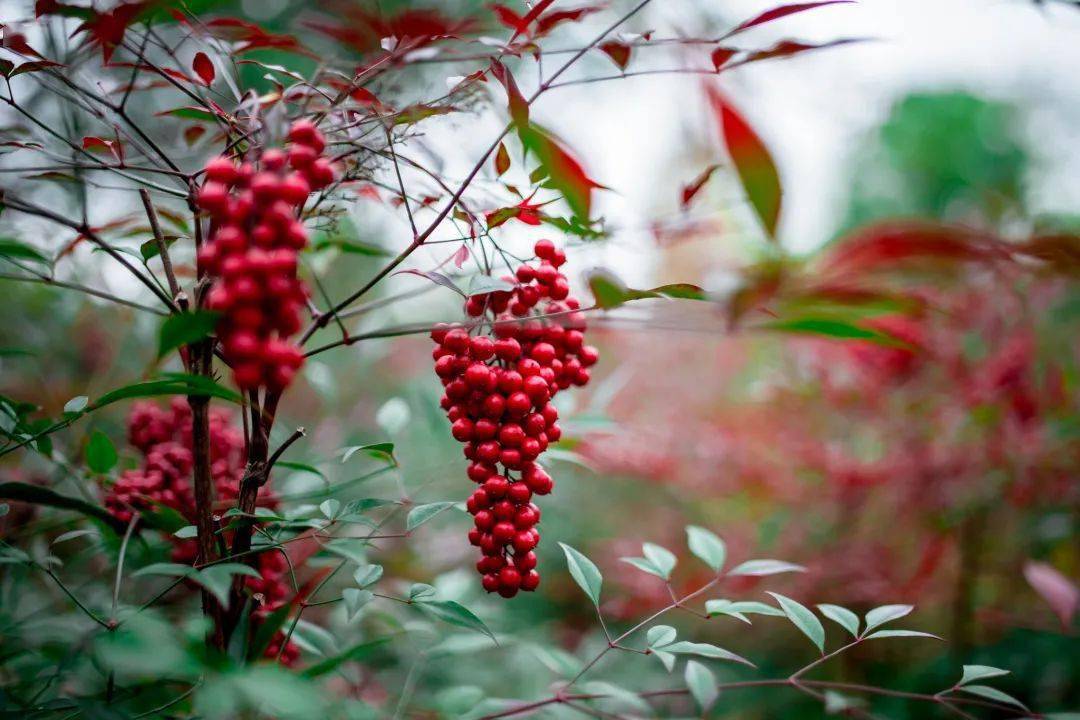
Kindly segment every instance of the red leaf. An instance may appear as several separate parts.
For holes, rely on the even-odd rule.
[[[508,96],[510,116],[515,125],[521,128],[528,126],[529,116],[529,105],[520,91],[510,71],[498,60],[492,59],[491,64],[492,73],[504,87]]]
[[[926,221],[885,221],[862,228],[834,243],[821,261],[822,272],[832,276],[873,271],[879,269],[894,269],[898,264],[932,260],[938,267],[945,261],[956,262],[987,261],[1007,257],[1006,248],[995,238],[967,228]]]
[[[532,152],[540,162],[542,174],[547,177],[549,185],[560,191],[576,217],[580,220],[588,222],[591,209],[591,193],[593,189],[603,187],[588,177],[580,163],[548,133],[535,124],[531,124],[526,128],[519,128],[519,134],[523,144],[528,152]]]
[[[97,152],[107,152],[112,154],[117,160],[122,162],[122,155],[114,141],[101,139],[103,138],[89,136],[83,138],[82,149]]]
[[[102,13],[96,13],[76,29],[75,33],[85,32],[91,37],[92,42],[101,46],[105,63],[109,62],[115,49],[123,42],[127,27],[139,17],[147,7],[148,2],[131,2],[118,5],[108,12]]]
[[[509,169],[511,162],[508,152],[504,144],[500,143],[494,160],[494,164],[497,176],[501,176],[503,174]]]
[[[829,48],[861,41],[860,39],[852,38],[846,38],[819,44],[811,44],[788,40],[781,41],[769,48],[749,53],[746,58],[739,63],[740,64],[782,57],[787,57],[807,51]]]
[[[28,43],[24,34],[18,31],[10,25],[0,24],[0,47],[22,55],[30,56],[44,59],[42,55],[32,48]]]
[[[707,91],[713,110],[720,122],[722,137],[746,194],[768,234],[774,238],[781,208],[782,188],[777,170],[768,149],[750,126],[738,112],[715,88],[708,86]]]
[[[204,135],[206,131],[205,127],[201,125],[192,125],[184,130],[183,134],[185,141],[189,146],[193,145],[196,141]]]
[[[712,51],[710,57],[715,69],[719,71],[721,67],[731,59],[738,51],[735,49],[724,47],[718,47]]]
[[[729,37],[749,28],[797,13],[828,5],[851,3],[855,0],[825,0],[820,2],[800,3],[782,6],[766,11],[742,23],[728,33],[724,37]]]
[[[193,69],[205,86],[210,86],[216,77],[216,73],[214,65],[207,55],[202,52],[198,52],[193,59]]]
[[[470,256],[470,253],[466,244],[462,243],[461,247],[456,251],[452,257],[454,264],[460,269]]]
[[[506,6],[501,4],[493,4],[489,6],[500,23],[518,33],[524,33],[528,25],[523,22],[523,18],[514,11]]]
[[[608,55],[617,66],[624,71],[629,62],[631,54],[631,48],[629,45],[619,42],[612,41],[600,44],[599,49]]]
[[[1047,603],[1058,617],[1064,630],[1071,626],[1072,617],[1080,606],[1080,592],[1075,583],[1048,564],[1028,560],[1023,569],[1025,578],[1031,586]]]
[[[598,6],[590,6],[567,10],[554,11],[543,16],[538,19],[534,33],[534,37],[541,37],[549,33],[557,26],[566,22],[576,21],[589,14],[600,11],[602,8]]]
[[[683,187],[681,193],[681,207],[685,210],[689,205],[691,201],[700,191],[720,165],[714,164],[708,167],[693,180],[690,184]]]

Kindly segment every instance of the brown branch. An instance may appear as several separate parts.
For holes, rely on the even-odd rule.
[[[181,291],[176,279],[170,257],[168,247],[161,229],[157,214],[148,192],[144,189],[140,189],[139,193],[145,209],[159,252],[166,277],[174,300],[180,296]]]

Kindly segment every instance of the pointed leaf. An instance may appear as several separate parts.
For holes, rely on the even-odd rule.
[[[788,619],[818,647],[819,651],[824,652],[825,631],[822,625],[816,616],[807,608],[796,601],[774,592],[769,592],[778,602]]]
[[[642,547],[646,559],[661,572],[661,576],[666,580],[670,578],[670,575],[677,563],[677,559],[675,555],[661,546],[651,543],[644,543]]]
[[[647,573],[662,579],[667,579],[664,573],[651,562],[645,558],[639,557],[623,557],[619,560],[626,563],[640,570]]]
[[[365,588],[377,582],[383,576],[383,566],[376,564],[362,565],[354,572],[354,578],[360,588]]]
[[[717,572],[721,571],[726,558],[726,546],[720,538],[708,530],[697,526],[688,526],[686,530],[688,539],[688,546],[692,553],[704,562],[712,569]]]
[[[957,683],[958,687],[979,680],[1007,675],[1011,672],[1010,671],[990,666],[980,665],[964,665],[961,680]]]
[[[747,196],[768,235],[775,239],[781,206],[782,189],[778,172],[769,151],[755,132],[738,111],[714,88],[710,86],[708,92],[710,101],[719,121],[723,140]]]
[[[725,37],[729,37],[746,29],[797,13],[829,5],[850,3],[855,0],[824,0],[816,2],[799,3],[781,6],[764,12],[740,24],[727,33]]]
[[[453,506],[454,502],[443,501],[416,506],[408,514],[406,520],[406,531],[410,532],[427,522],[440,513]]]
[[[85,454],[87,466],[94,472],[100,474],[106,473],[116,465],[118,458],[116,449],[110,438],[100,431],[94,431],[87,445]]]
[[[423,603],[416,605],[427,613],[446,623],[482,633],[495,641],[495,636],[482,620],[468,609],[455,601],[436,601]]]
[[[873,609],[866,614],[866,633],[883,624],[903,617],[907,615],[913,610],[913,606],[896,604],[898,605],[886,605]]]
[[[860,619],[855,613],[841,606],[829,604],[820,604],[816,606],[823,615],[837,623],[855,637],[858,637],[859,633]]]
[[[163,323],[159,333],[158,358],[162,357],[172,350],[204,339],[214,331],[219,317],[217,313],[206,311],[196,311],[170,315]]]
[[[989,700],[1017,707],[1025,711],[1029,710],[1022,702],[1004,692],[992,687],[983,685],[968,685],[958,688],[960,691],[976,695]]]
[[[193,69],[204,85],[209,86],[213,83],[216,73],[214,65],[208,56],[202,52],[197,52],[193,60]]]
[[[864,636],[865,639],[878,639],[907,637],[916,638],[926,638],[942,640],[939,636],[926,632],[909,630],[898,629],[896,630],[880,630]]]
[[[764,576],[788,572],[805,572],[805,567],[783,561],[768,559],[745,561],[734,568],[726,574],[731,575]]]
[[[708,658],[731,661],[755,667],[752,662],[734,653],[711,644],[680,641],[663,647],[665,651],[677,654],[692,654]]]
[[[696,661],[691,660],[687,664],[685,671],[685,679],[688,689],[703,713],[707,711],[715,702],[719,694],[715,676],[708,668]]]
[[[598,607],[602,583],[602,575],[594,563],[576,549],[564,543],[559,543],[565,554],[569,571],[572,577],[594,604]]]

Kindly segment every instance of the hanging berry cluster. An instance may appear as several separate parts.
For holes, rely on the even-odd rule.
[[[307,245],[308,235],[299,215],[311,192],[326,187],[334,181],[334,171],[328,159],[322,156],[326,141],[311,122],[303,120],[292,123],[287,151],[271,147],[252,161],[220,157],[210,160],[205,168],[205,180],[198,194],[199,205],[213,219],[208,241],[198,250],[199,269],[216,280],[207,300],[209,308],[223,314],[217,331],[237,384],[244,390],[266,387],[277,392],[288,386],[304,360],[300,348],[287,340],[301,328],[301,312],[307,298],[306,286],[297,276],[297,252]]]
[[[175,510],[191,523],[195,523],[195,500],[192,486],[193,450],[191,412],[186,400],[175,398],[167,410],[152,402],[135,402],[128,419],[128,441],[144,456],[141,467],[123,472],[106,493],[105,506],[112,515],[124,523],[130,522],[136,511],[151,512],[161,506]],[[211,474],[219,501],[235,504],[246,464],[243,436],[225,411],[211,409],[209,419]],[[258,555],[258,577],[245,577],[246,588],[258,599],[255,621],[260,622],[270,613],[284,605],[291,596],[288,562],[279,552],[263,552]],[[173,544],[172,557],[174,561],[189,564],[197,562],[197,540],[169,537]],[[278,502],[272,491],[265,487],[259,495],[259,505],[274,510]],[[290,642],[281,654],[282,661],[290,665],[299,658],[299,648]],[[266,652],[269,657],[277,657],[284,636],[279,632]]]
[[[468,325],[438,327],[431,335],[437,346],[434,351],[435,371],[446,389],[441,404],[451,422],[453,438],[465,444],[469,478],[480,485],[467,500],[467,509],[474,517],[475,527],[468,533],[471,544],[479,547],[483,556],[477,564],[485,590],[510,598],[520,590],[535,591],[540,581],[534,549],[539,541],[540,510],[532,501],[532,496],[550,494],[554,481],[536,460],[550,444],[561,438],[557,409],[550,403],[557,391],[589,382],[589,367],[597,361],[597,349],[583,344],[586,323],[578,301],[569,295],[568,279],[557,269],[567,261],[564,252],[546,239],[534,245],[539,264],[522,264],[508,281],[514,288],[470,297],[465,304],[466,313],[476,320]]]

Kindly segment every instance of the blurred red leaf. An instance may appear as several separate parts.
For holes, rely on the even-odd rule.
[[[472,18],[457,19],[448,17],[433,9],[407,9],[392,15],[369,11],[350,2],[328,2],[321,8],[334,14],[333,20],[325,22],[307,22],[307,26],[330,37],[360,53],[380,50],[382,38],[409,39],[408,46],[414,50],[437,39],[454,37],[475,27],[477,21]]]
[[[297,39],[289,35],[271,33],[254,23],[236,18],[225,17],[211,20],[203,24],[216,38],[240,44],[233,50],[234,54],[242,54],[255,49],[275,49],[311,55],[309,51],[301,47]]]
[[[0,24],[0,47],[22,55],[30,56],[44,59],[43,56],[31,47],[26,39],[25,35],[18,31],[10,25],[6,24]]]
[[[90,36],[92,42],[101,46],[105,63],[109,62],[115,49],[122,44],[128,26],[134,22],[150,5],[146,2],[130,2],[117,5],[107,12],[96,12],[88,18],[76,29],[74,34],[85,32]]]
[[[530,124],[526,127],[519,128],[519,135],[526,150],[536,156],[547,179],[547,184],[560,191],[578,220],[588,221],[591,209],[591,194],[593,189],[603,187],[588,177],[580,163],[548,133],[535,124]]]
[[[210,86],[213,82],[216,76],[215,68],[209,57],[204,52],[198,52],[193,59],[193,70],[206,86]]]
[[[602,9],[600,6],[588,6],[573,9],[552,11],[541,17],[537,20],[534,32],[534,37],[541,37],[549,33],[562,23],[576,21],[589,14],[597,12]]]
[[[628,64],[631,56],[631,47],[624,43],[611,41],[601,44],[598,48],[609,56],[612,60],[620,69],[624,70]]]
[[[201,125],[192,125],[184,130],[183,134],[185,141],[189,146],[192,145],[205,134],[206,128]]]
[[[83,138],[82,145],[82,149],[94,152],[107,152],[113,155],[118,161],[123,162],[122,151],[117,141],[107,140],[97,137],[89,136]]]
[[[466,244],[462,242],[462,244],[452,257],[452,260],[458,269],[462,268],[464,263],[469,259],[470,253]]]
[[[708,167],[693,180],[690,184],[683,186],[681,193],[681,207],[685,210],[689,205],[692,200],[700,191],[720,165],[714,164]]]
[[[811,44],[788,40],[781,41],[769,48],[749,53],[746,58],[738,64],[741,64],[770,59],[790,56],[809,51],[830,48],[862,41],[861,39],[853,38],[846,38],[819,44]]]
[[[506,172],[509,168],[511,163],[509,155],[504,143],[500,143],[494,160],[494,165],[497,176],[500,176]]]
[[[718,70],[732,58],[738,51],[735,49],[724,47],[718,47],[710,53],[710,57],[715,69]]]
[[[986,234],[967,228],[926,221],[885,221],[862,228],[836,241],[826,252],[822,260],[822,271],[827,275],[839,275],[862,272],[870,272],[880,268],[893,269],[899,263],[930,260],[939,265],[944,261],[955,262],[983,261],[1007,258],[1007,250],[1001,242]]]
[[[742,23],[727,33],[724,37],[729,37],[752,27],[794,14],[824,6],[838,4],[849,4],[855,0],[825,0],[820,2],[800,3],[782,6],[766,11]]]
[[[508,98],[509,113],[514,124],[520,128],[527,127],[529,120],[529,105],[520,91],[510,71],[498,60],[492,58],[491,65],[491,72],[496,77],[506,90]]]
[[[1080,275],[1080,236],[1063,234],[1039,235],[1019,244],[1016,248],[1017,252],[1045,263],[1049,269],[1062,274],[1075,276]]]
[[[1065,630],[1071,627],[1072,618],[1080,605],[1080,590],[1075,583],[1048,564],[1029,560],[1024,566],[1023,572],[1025,578],[1029,584],[1047,603],[1057,616]]]
[[[782,188],[777,170],[768,149],[750,126],[732,105],[714,87],[706,86],[710,103],[719,121],[723,140],[745,191],[750,201],[769,236],[774,238],[781,208]]]

